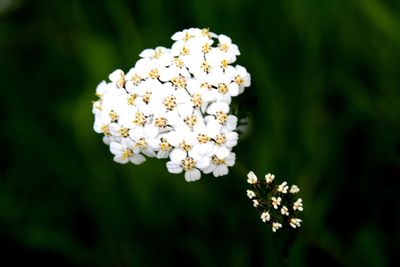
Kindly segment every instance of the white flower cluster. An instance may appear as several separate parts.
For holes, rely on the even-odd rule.
[[[285,223],[289,225],[293,228],[300,228],[302,220],[297,217],[299,212],[303,211],[303,204],[301,198],[297,198],[297,194],[300,190],[298,186],[292,185],[290,188],[286,181],[283,182],[277,185],[275,183],[275,175],[269,173],[265,175],[265,179],[259,179],[254,172],[250,171],[247,175],[247,181],[251,188],[246,191],[248,198],[252,200],[253,206],[259,210],[261,220],[265,223],[269,223],[273,232],[275,232],[282,227]]]
[[[228,174],[228,167],[233,166],[235,162],[235,154],[231,150],[237,144],[238,136],[236,130],[238,117],[230,114],[231,98],[243,93],[244,89],[250,85],[250,76],[244,67],[238,65],[232,66],[240,52],[237,46],[226,35],[217,35],[205,29],[190,28],[174,34],[171,38],[174,42],[171,48],[159,47],[142,51],[139,56],[142,58],[126,73],[118,69],[109,75],[110,82],[104,81],[97,86],[96,94],[100,99],[93,103],[93,112],[95,116],[94,131],[104,134],[104,142],[108,144],[116,162],[139,164],[145,161],[147,157],[170,158],[166,165],[170,173],[180,173],[184,171],[186,181],[194,181],[200,179],[202,173],[212,173],[216,177]]]

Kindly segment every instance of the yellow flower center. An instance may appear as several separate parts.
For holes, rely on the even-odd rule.
[[[216,165],[225,164],[225,160],[224,159],[220,159],[215,155],[213,155],[212,158],[212,163]]]
[[[176,102],[176,98],[174,96],[170,95],[171,96],[167,96],[164,100],[163,103],[167,109],[171,111],[176,108],[177,104]]]
[[[191,115],[186,117],[185,116],[184,121],[188,126],[193,127],[197,122],[198,121],[196,116],[195,115]]]
[[[172,147],[164,138],[159,139],[161,140],[160,144],[158,145],[160,145],[160,149],[163,151],[169,151],[173,148]]]
[[[198,134],[198,135],[197,139],[200,144],[204,144],[210,141],[211,138],[208,136],[204,134]]]
[[[154,59],[159,59],[160,57],[163,53],[163,51],[159,48],[157,48],[154,53],[152,57]]]
[[[211,68],[208,62],[207,61],[203,61],[201,65],[201,68],[204,72],[209,73],[211,69]]]
[[[234,82],[237,83],[238,85],[242,85],[244,82],[244,81],[238,74],[236,77],[235,75]]]
[[[180,53],[181,56],[185,56],[189,55],[189,49],[185,46],[184,45]]]
[[[139,138],[136,143],[136,146],[140,148],[141,149],[146,149],[147,147],[147,143],[145,139],[146,138],[141,137],[143,138]]]
[[[184,89],[186,86],[186,81],[184,77],[180,76],[176,77],[175,77],[171,79],[172,84],[177,88]]]
[[[218,84],[218,92],[221,94],[225,95],[228,91],[228,87],[225,83],[222,83]]]
[[[109,113],[109,116],[111,120],[112,121],[114,122],[118,120],[119,117],[117,113],[113,110],[112,109]]]
[[[228,116],[227,114],[222,111],[220,111],[216,112],[216,116],[215,114],[217,121],[221,124],[225,124],[227,120]]]
[[[217,136],[216,134],[215,142],[217,145],[221,145],[225,143],[226,139],[225,135],[223,134],[218,134]]]
[[[209,28],[203,28],[202,31],[202,35],[207,37],[210,38],[211,38],[211,34],[209,32]]]
[[[212,89],[212,85],[206,82],[203,83],[199,86],[202,88],[204,88],[210,90]]]
[[[146,118],[144,114],[141,112],[136,112],[135,117],[134,121],[133,119],[133,124],[138,125],[144,126],[146,122]]]
[[[152,69],[148,74],[151,79],[158,79],[160,77],[158,69]]]
[[[200,94],[197,93],[193,95],[191,99],[194,107],[196,108],[200,108],[202,104],[202,98]]]
[[[184,141],[181,143],[180,142],[180,146],[179,144],[180,148],[181,148],[187,152],[191,150],[192,146],[188,144]]]
[[[224,43],[222,45],[221,42],[218,46],[221,51],[226,52],[229,50],[229,46],[228,45]]]
[[[195,160],[194,159],[190,157],[186,157],[181,163],[184,170],[187,171],[194,169],[194,168],[196,164]]]
[[[137,85],[135,86],[139,85],[140,81],[141,83],[142,78],[136,74],[134,74],[131,78],[132,81],[134,85]]]
[[[222,60],[220,64],[221,68],[226,69],[228,66],[228,62],[225,58],[224,60]]]
[[[202,52],[205,53],[209,53],[210,51],[210,47],[209,43],[205,43],[202,47]]]
[[[182,60],[178,58],[176,58],[173,60],[173,64],[174,63],[176,67],[180,68],[184,67],[184,64]]]
[[[165,128],[167,125],[167,119],[162,117],[158,117],[160,118],[156,118],[155,121],[155,125],[160,128]]]
[[[186,32],[185,35],[182,40],[185,42],[186,42],[195,36],[189,34],[189,32]]]
[[[145,102],[147,105],[150,101],[150,98],[152,94],[152,92],[147,92],[143,95],[142,99],[144,103]]]
[[[128,105],[130,105],[134,106],[135,104],[134,102],[137,97],[137,95],[133,93],[134,94],[130,94],[128,98],[127,97]]]
[[[101,131],[103,132],[105,136],[110,136],[111,135],[109,129],[108,125],[104,125],[101,127]]]
[[[132,156],[133,156],[133,151],[129,149],[127,149],[123,151],[122,155],[122,159],[124,160]]]
[[[121,88],[124,87],[125,83],[125,77],[123,73],[121,73],[120,76],[119,80],[117,82],[117,87]]]
[[[125,138],[129,136],[129,129],[127,128],[122,128],[118,131],[120,132],[121,136],[125,137]]]

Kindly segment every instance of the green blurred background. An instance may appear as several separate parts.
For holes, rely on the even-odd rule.
[[[363,266],[393,266],[400,246],[399,214],[400,144],[400,1],[356,0],[255,1],[251,0],[153,1],[134,2],[122,0],[76,1],[44,1],[0,0],[0,18],[1,138],[2,142],[0,192],[0,266],[39,263],[43,266],[167,266],[181,264],[192,266]],[[169,175],[162,160],[151,160],[140,166],[122,165],[113,162],[111,153],[92,129],[91,103],[97,84],[116,68],[127,70],[135,63],[141,50],[161,45],[170,46],[172,33],[190,27],[209,27],[212,32],[228,34],[243,52],[237,61],[252,74],[252,85],[239,99],[241,112],[253,118],[253,130],[235,149],[239,163],[260,175],[273,171],[277,177],[299,185],[305,204],[301,231],[283,231],[275,234],[262,222],[245,193],[247,179],[233,168],[227,177],[204,176],[198,183],[186,183],[182,175]]]

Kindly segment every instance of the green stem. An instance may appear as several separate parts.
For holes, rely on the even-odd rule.
[[[243,177],[246,179],[247,179],[247,175],[249,172],[247,168],[242,164],[239,162],[237,160],[233,168],[233,169],[236,173],[238,176]]]

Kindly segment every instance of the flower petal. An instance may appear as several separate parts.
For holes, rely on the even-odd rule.
[[[167,168],[170,173],[174,173],[177,174],[182,172],[183,170],[180,164],[172,163],[174,162],[170,161],[166,163]]]
[[[122,75],[123,77],[124,73],[121,69],[118,69],[114,71],[109,75],[109,80],[113,82],[117,82],[121,77]]]
[[[227,175],[229,171],[228,170],[227,166],[222,164],[221,165],[217,165],[213,172],[213,175],[216,177]]]
[[[199,170],[198,169],[195,169],[185,172],[185,180],[189,182],[195,181],[200,179],[201,178],[201,174]]]
[[[146,162],[146,158],[142,155],[140,154],[136,154],[132,156],[131,156],[129,160],[133,163],[133,164],[138,165],[144,162],[145,160]]]
[[[176,148],[171,151],[170,156],[171,161],[177,164],[180,164],[181,161],[186,158],[187,154],[187,152],[180,148]]]
[[[211,161],[212,160],[208,157],[204,157],[202,158],[197,160],[196,163],[196,167],[200,169],[204,169],[206,168],[210,165]]]
[[[118,155],[122,153],[122,145],[120,143],[116,142],[111,142],[110,145],[110,152],[115,155]]]

